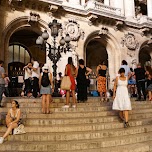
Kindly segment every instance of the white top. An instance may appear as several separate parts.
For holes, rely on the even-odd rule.
[[[28,69],[30,68],[25,68],[25,72],[24,79],[25,80],[31,77],[32,77],[32,70]]]
[[[113,102],[113,106],[112,109],[115,110],[119,110],[121,111],[126,110],[130,110],[132,109],[131,105],[131,101],[130,100],[127,86],[128,82],[128,80],[126,76],[126,80],[122,81],[124,80],[120,80],[120,77],[118,77],[118,81],[117,85],[116,96]]]
[[[33,69],[34,68],[38,69],[36,71],[32,70],[32,77],[37,77],[38,79],[40,75],[40,71],[39,64],[37,61],[34,61],[33,65]]]
[[[121,68],[124,68],[125,70],[125,76],[129,76],[128,75],[130,72],[130,67],[127,65],[121,65],[120,69]]]

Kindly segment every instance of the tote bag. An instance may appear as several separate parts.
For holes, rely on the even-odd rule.
[[[70,90],[71,86],[71,81],[69,76],[65,76],[62,78],[61,85],[61,89],[64,90]]]

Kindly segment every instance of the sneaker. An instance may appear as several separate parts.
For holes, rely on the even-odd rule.
[[[76,108],[76,105],[71,106],[74,108]]]
[[[0,137],[0,144],[2,144],[4,140],[4,138],[2,137]]]
[[[65,105],[61,108],[69,108],[69,105]]]

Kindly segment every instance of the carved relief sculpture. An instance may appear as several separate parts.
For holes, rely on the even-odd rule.
[[[129,33],[127,34],[125,34],[123,39],[122,37],[122,42],[121,42],[124,47],[124,45],[130,50],[136,50],[138,48],[139,44],[134,35],[135,34]]]
[[[70,38],[71,36],[71,41],[78,41],[81,36],[82,40],[84,38],[84,34],[85,34],[83,30],[81,29],[80,29],[79,25],[75,20],[69,19],[69,21],[64,23],[66,24],[65,25],[63,29],[65,34],[69,34]]]

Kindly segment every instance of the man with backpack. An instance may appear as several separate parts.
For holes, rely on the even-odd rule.
[[[42,72],[40,76],[39,80],[40,94],[42,94],[42,113],[49,114],[50,112],[50,101],[52,100],[52,96],[51,95],[54,91],[53,79],[52,78],[52,73],[49,72],[49,67],[46,63],[42,68]]]

